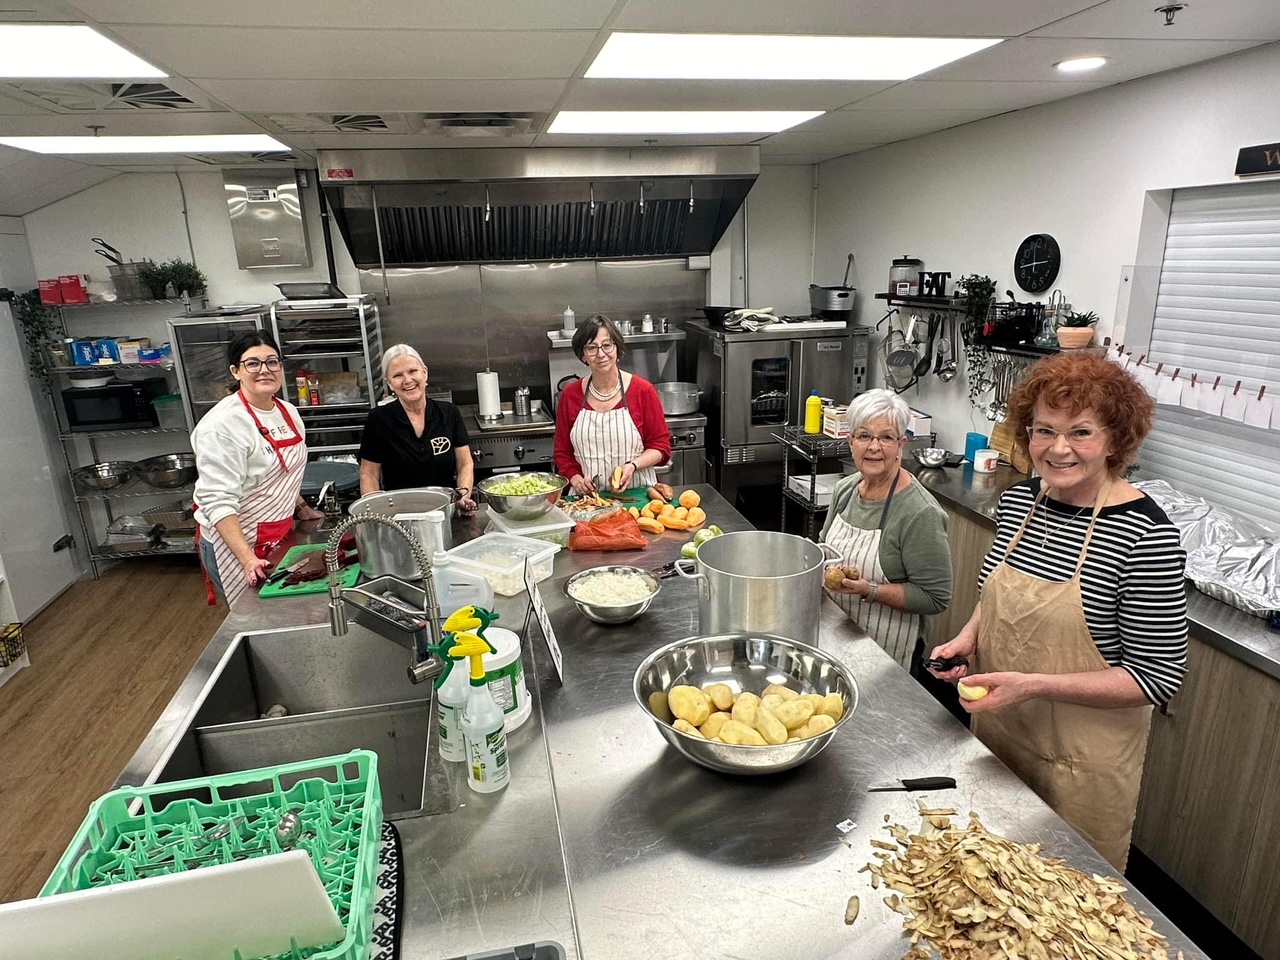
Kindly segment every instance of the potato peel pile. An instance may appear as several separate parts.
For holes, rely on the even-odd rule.
[[[927,960],[926,942],[946,960],[1168,960],[1167,941],[1123,896],[1126,888],[1112,878],[1087,875],[1058,859],[1041,856],[1042,845],[1015,842],[988,832],[976,813],[970,813],[967,830],[951,825],[952,809],[931,809],[920,803],[921,833],[912,834],[899,823],[884,826],[896,843],[872,839],[874,861],[859,869],[870,874],[872,887],[894,891],[883,902],[906,918],[903,928],[911,933],[911,948],[903,960]]]

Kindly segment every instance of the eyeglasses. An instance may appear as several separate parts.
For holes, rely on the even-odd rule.
[[[870,444],[873,440],[878,441],[881,446],[887,446],[895,444],[900,441],[901,437],[891,434],[874,435],[860,432],[852,435],[852,441],[856,444],[864,446]]]
[[[269,357],[265,361],[256,358],[244,359],[237,365],[250,373],[257,373],[265,366],[268,371],[274,372],[279,371],[282,367],[282,360],[278,357]]]
[[[1059,435],[1063,436],[1071,447],[1088,446],[1098,439],[1106,428],[1079,428],[1066,431],[1058,431],[1045,427],[1026,427],[1030,443],[1042,446],[1048,446],[1055,442]]]
[[[617,347],[616,343],[611,340],[599,344],[595,343],[588,344],[584,349],[585,354],[593,356],[599,353],[612,354],[616,351]]]

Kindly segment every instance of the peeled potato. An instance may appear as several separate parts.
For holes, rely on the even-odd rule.
[[[774,683],[765,688],[763,695],[778,695],[784,700],[792,700],[797,699],[800,695],[795,691],[784,685]]]
[[[754,727],[769,744],[780,744],[785,742],[788,736],[788,732],[786,727],[771,710],[761,705],[756,712]]]
[[[806,724],[815,712],[814,707],[811,701],[797,698],[797,699],[785,702],[773,712],[789,731],[793,731]]]
[[[618,466],[613,471],[611,479],[611,484],[614,490],[621,490],[624,482],[624,467]]]
[[[668,692],[668,703],[672,713],[695,727],[700,725],[707,720],[711,712],[711,701],[701,689],[686,685],[676,685]]]
[[[706,739],[705,735],[696,727],[682,719],[679,718],[674,721],[673,726],[677,731],[702,739]]]
[[[828,694],[824,697],[822,706],[820,712],[830,717],[833,721],[837,721],[843,716],[844,710],[844,701],[840,694],[834,692]]]
[[[767,741],[753,727],[739,721],[731,719],[722,726],[718,739],[727,744],[756,745],[766,745]]]
[[[824,700],[824,695],[815,693],[801,695],[801,699],[811,702],[813,705],[813,712],[818,713],[822,712],[822,707]]]
[[[835,727],[836,721],[826,714],[815,714],[805,725],[795,731],[796,735],[803,739],[814,737],[826,732]]]
[[[987,696],[989,692],[989,688],[979,685],[970,685],[962,681],[957,682],[957,691],[960,697],[969,701],[977,701]]]
[[[668,698],[668,694],[661,691],[655,691],[649,695],[648,699],[649,707],[654,716],[666,722],[670,723],[673,719],[673,715],[669,707]]]
[[[731,714],[722,711],[718,711],[710,714],[708,718],[699,728],[702,735],[708,739],[714,739],[718,737],[724,725],[731,720]]]
[[[730,711],[734,702],[734,695],[732,689],[725,683],[716,683],[705,688],[704,693],[709,696],[717,711]]]
[[[760,698],[753,693],[743,692],[735,699],[732,709],[732,719],[753,728],[756,714],[760,706]]]
[[[779,695],[775,693],[767,693],[761,697],[761,706],[772,711],[774,711],[786,701]]]

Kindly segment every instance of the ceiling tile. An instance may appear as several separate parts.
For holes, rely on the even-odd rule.
[[[173,113],[153,111],[56,114],[6,117],[0,120],[0,131],[9,136],[88,136],[88,124],[102,124],[101,134],[114,136],[135,135],[179,135],[233,133],[262,133],[262,129],[250,120],[236,114],[227,112],[211,113],[188,111]]]
[[[20,99],[0,94],[0,116],[21,115],[42,115],[49,112],[44,108]]]
[[[875,144],[869,145],[858,145],[849,149],[844,148],[800,153],[796,152],[766,153],[762,144],[761,155],[762,163],[769,165],[812,165],[853,153],[865,151],[881,145]]]
[[[994,112],[1005,112],[1084,93],[1110,85],[1110,82],[999,82],[933,81],[913,80],[902,83],[858,101],[846,109],[853,110],[874,109],[897,110],[986,110]]]
[[[516,84],[501,80],[365,80],[357,84],[333,79],[275,80],[199,79],[195,84],[233,109],[250,113],[304,113],[308,112],[351,113],[501,111],[514,112],[547,112],[554,106],[567,84],[567,80],[526,80]]]
[[[962,61],[942,67],[926,75],[923,79],[939,81],[998,81],[1011,82],[1060,80],[1064,75],[1054,69],[1054,63],[1067,59],[1094,55],[1107,57],[1111,60],[1104,68],[1091,74],[1092,79],[1120,82],[1229,54],[1259,44],[1247,41],[1213,41],[1085,40],[1069,38],[1019,38],[978,53]]]
[[[116,171],[49,157],[33,157],[32,159],[5,166],[3,179],[0,183],[0,216],[21,216],[48,204],[64,198],[117,175]]]
[[[75,0],[75,5],[92,18],[107,24],[165,24],[269,26],[289,27],[294,30],[319,27],[377,27],[387,29],[409,28],[443,30],[504,29],[513,30],[597,29],[603,25],[614,5],[614,0],[520,0],[432,0],[423,3],[416,0],[260,0],[88,0]]]
[[[485,139],[469,139],[419,134],[338,134],[301,134],[289,135],[282,138],[292,146],[311,151],[322,149],[375,149],[414,148],[433,149],[497,147],[519,148],[533,146],[534,134],[521,134],[503,138]]]
[[[581,79],[574,82],[560,105],[561,109],[584,110],[729,110],[750,108],[756,110],[831,110],[890,87],[893,82],[840,82],[723,80],[719,81]]]
[[[367,29],[314,29],[280,28],[119,26],[115,31],[148,59],[187,77],[257,79],[269,78],[386,79],[509,79],[569,77],[574,73],[596,36],[595,32],[434,31]]]
[[[543,133],[536,138],[535,147],[615,147],[619,146],[641,148],[656,146],[704,146],[749,144],[759,139],[759,134],[711,135],[666,135],[649,137],[638,135],[554,135]]]
[[[1109,0],[1096,6],[1048,25],[1034,32],[1033,36],[1116,38],[1170,40],[1250,40],[1259,42],[1280,40],[1280,5],[1273,0],[1232,0],[1228,2],[1193,2],[1176,14],[1173,26],[1166,26],[1164,15],[1155,11],[1154,3],[1135,3],[1130,0]]]
[[[882,146],[884,142],[877,142],[837,133],[809,133],[789,131],[773,135],[766,140],[758,141],[762,157],[767,155],[806,154],[840,155]]]
[[[630,0],[612,26],[617,29],[679,32],[692,31],[738,33],[771,32],[791,34],[807,33],[870,36],[1016,36],[1093,5],[1097,0],[974,0],[944,3],[933,0],[897,0],[893,3],[876,0],[736,0],[728,10],[724,4],[690,2],[686,0]]]
[[[856,105],[850,109],[831,112],[807,122],[787,132],[841,136],[849,142],[886,143],[917,136],[982,119],[997,112],[979,109],[961,110],[935,110],[931,109],[911,110],[885,110],[859,109]]]

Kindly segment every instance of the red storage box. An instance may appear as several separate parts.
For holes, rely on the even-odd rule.
[[[61,292],[63,303],[68,304],[88,303],[88,295],[82,279],[79,275],[60,276],[58,281]]]
[[[49,279],[45,280],[40,280],[38,284],[41,303],[47,305],[58,305],[63,303],[63,298],[60,283],[58,279]]]

